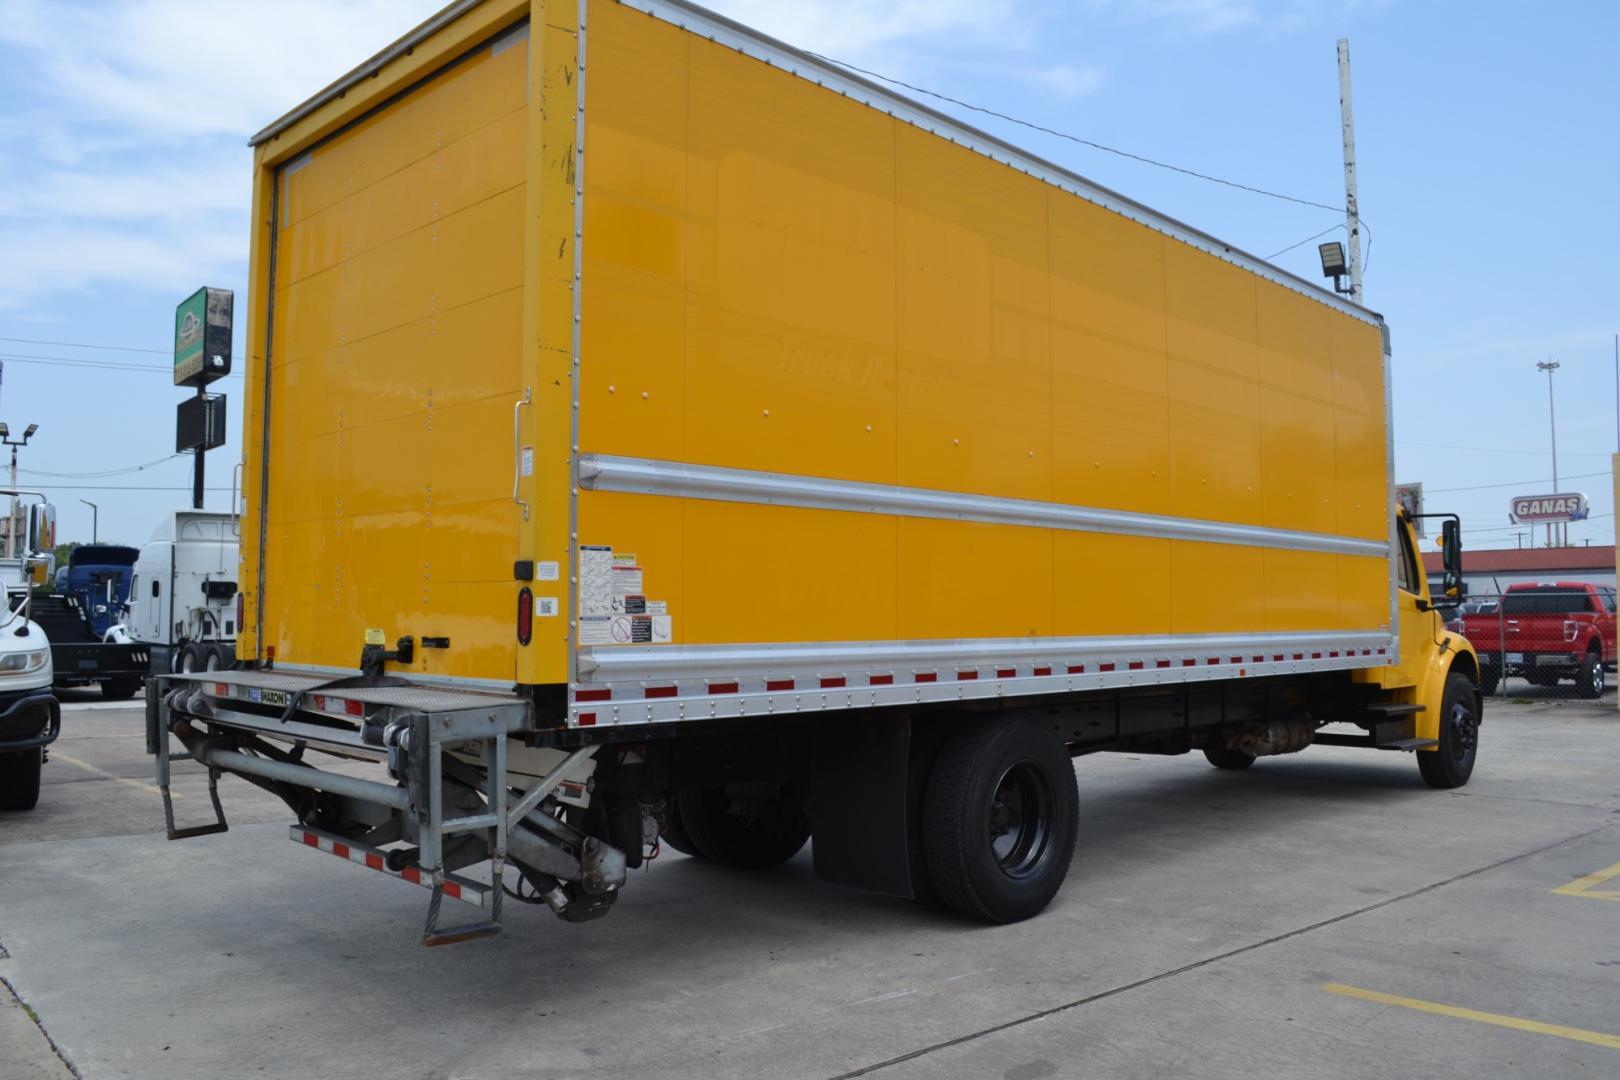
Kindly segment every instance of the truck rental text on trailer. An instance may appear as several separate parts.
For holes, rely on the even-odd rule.
[[[1321,743],[1412,751],[1430,785],[1465,784],[1474,765],[1481,706],[1475,652],[1435,612],[1408,521],[1391,508],[1388,337],[1380,317],[1205,234],[800,51],[678,0],[462,0],[256,136],[237,670],[158,677],[149,702],[149,740],[164,791],[177,753],[276,792],[296,813],[291,839],[431,889],[427,944],[494,933],[506,894],[580,921],[604,914],[653,844],[748,868],[788,859],[808,841],[824,879],[929,900],[994,923],[1034,916],[1062,884],[1079,827],[1074,754],[1203,752],[1222,769]],[[325,754],[376,761],[373,780],[315,767]],[[483,908],[470,922],[440,926],[443,897]],[[1459,527],[1444,526],[1451,581],[1460,580]]]

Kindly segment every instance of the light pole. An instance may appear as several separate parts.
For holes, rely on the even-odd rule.
[[[92,543],[98,543],[98,505],[88,500],[80,499],[79,501],[92,509]]]
[[[14,491],[17,486],[17,447],[25,446],[38,429],[38,424],[29,424],[19,440],[11,439],[8,425],[0,421],[0,445],[11,446],[10,463],[10,486]],[[9,520],[7,557],[16,558],[18,550],[17,537],[19,500],[13,495]]]
[[[1550,358],[1545,362],[1537,362],[1537,369],[1546,372],[1548,377],[1549,415],[1551,435],[1553,482],[1553,494],[1558,494],[1559,485],[1556,446],[1556,424],[1553,391],[1553,373],[1561,367],[1560,363]],[[1552,547],[1553,529],[1552,522],[1548,522],[1548,546]]]

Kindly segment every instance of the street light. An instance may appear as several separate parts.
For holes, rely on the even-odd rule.
[[[1333,278],[1335,292],[1348,293],[1354,291],[1354,284],[1347,290],[1342,283],[1343,276],[1349,272],[1343,245],[1335,240],[1318,245],[1323,276]]]
[[[26,445],[31,437],[38,431],[38,425],[31,423],[27,427],[21,438],[15,440],[11,438],[8,425],[0,421],[0,445],[11,446],[10,463],[10,485],[14,491],[17,486],[17,448]],[[9,557],[15,558],[17,554],[18,510],[20,503],[16,496],[12,496],[12,504],[9,522],[7,551]]]
[[[98,543],[98,508],[97,504],[81,498],[79,501],[92,509],[92,543]]]
[[[1545,362],[1538,362],[1536,366],[1539,371],[1545,371],[1548,377],[1549,413],[1551,436],[1553,483],[1553,494],[1559,493],[1559,488],[1556,443],[1556,425],[1553,392],[1553,374],[1562,364],[1550,358]],[[1552,538],[1553,532],[1552,523],[1548,523],[1548,547],[1552,546]]]

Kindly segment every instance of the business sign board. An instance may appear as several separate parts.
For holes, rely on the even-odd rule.
[[[1557,493],[1559,494],[1519,496],[1512,499],[1510,505],[1510,519],[1518,524],[1565,523],[1588,519],[1590,510],[1587,497],[1580,493]]]
[[[185,398],[177,408],[176,453],[201,452],[223,445],[226,439],[226,395],[220,394]]]
[[[202,387],[230,373],[232,325],[234,297],[230,290],[204,287],[177,306],[175,320],[174,385]]]
[[[1418,537],[1426,536],[1421,516],[1423,512],[1423,487],[1421,482],[1413,483],[1398,483],[1395,488],[1395,495],[1397,506],[1416,519],[1413,523]]]

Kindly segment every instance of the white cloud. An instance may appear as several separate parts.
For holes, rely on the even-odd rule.
[[[1121,18],[1133,22],[1162,21],[1182,30],[1197,33],[1216,33],[1254,24],[1261,19],[1260,0],[1094,0],[1095,6],[1117,12]]]
[[[445,0],[235,0],[0,0],[0,249],[0,305],[13,312],[35,307],[38,297],[95,285],[187,290],[197,279],[238,279],[247,258],[250,169],[246,137],[369,57],[441,7]],[[802,47],[894,75],[959,88],[968,99],[984,96],[961,81],[978,79],[1020,86],[1039,96],[1070,99],[1092,92],[1103,80],[1103,69],[1074,60],[1054,64],[1040,55],[1047,5],[1023,0],[708,0],[720,12]]]

